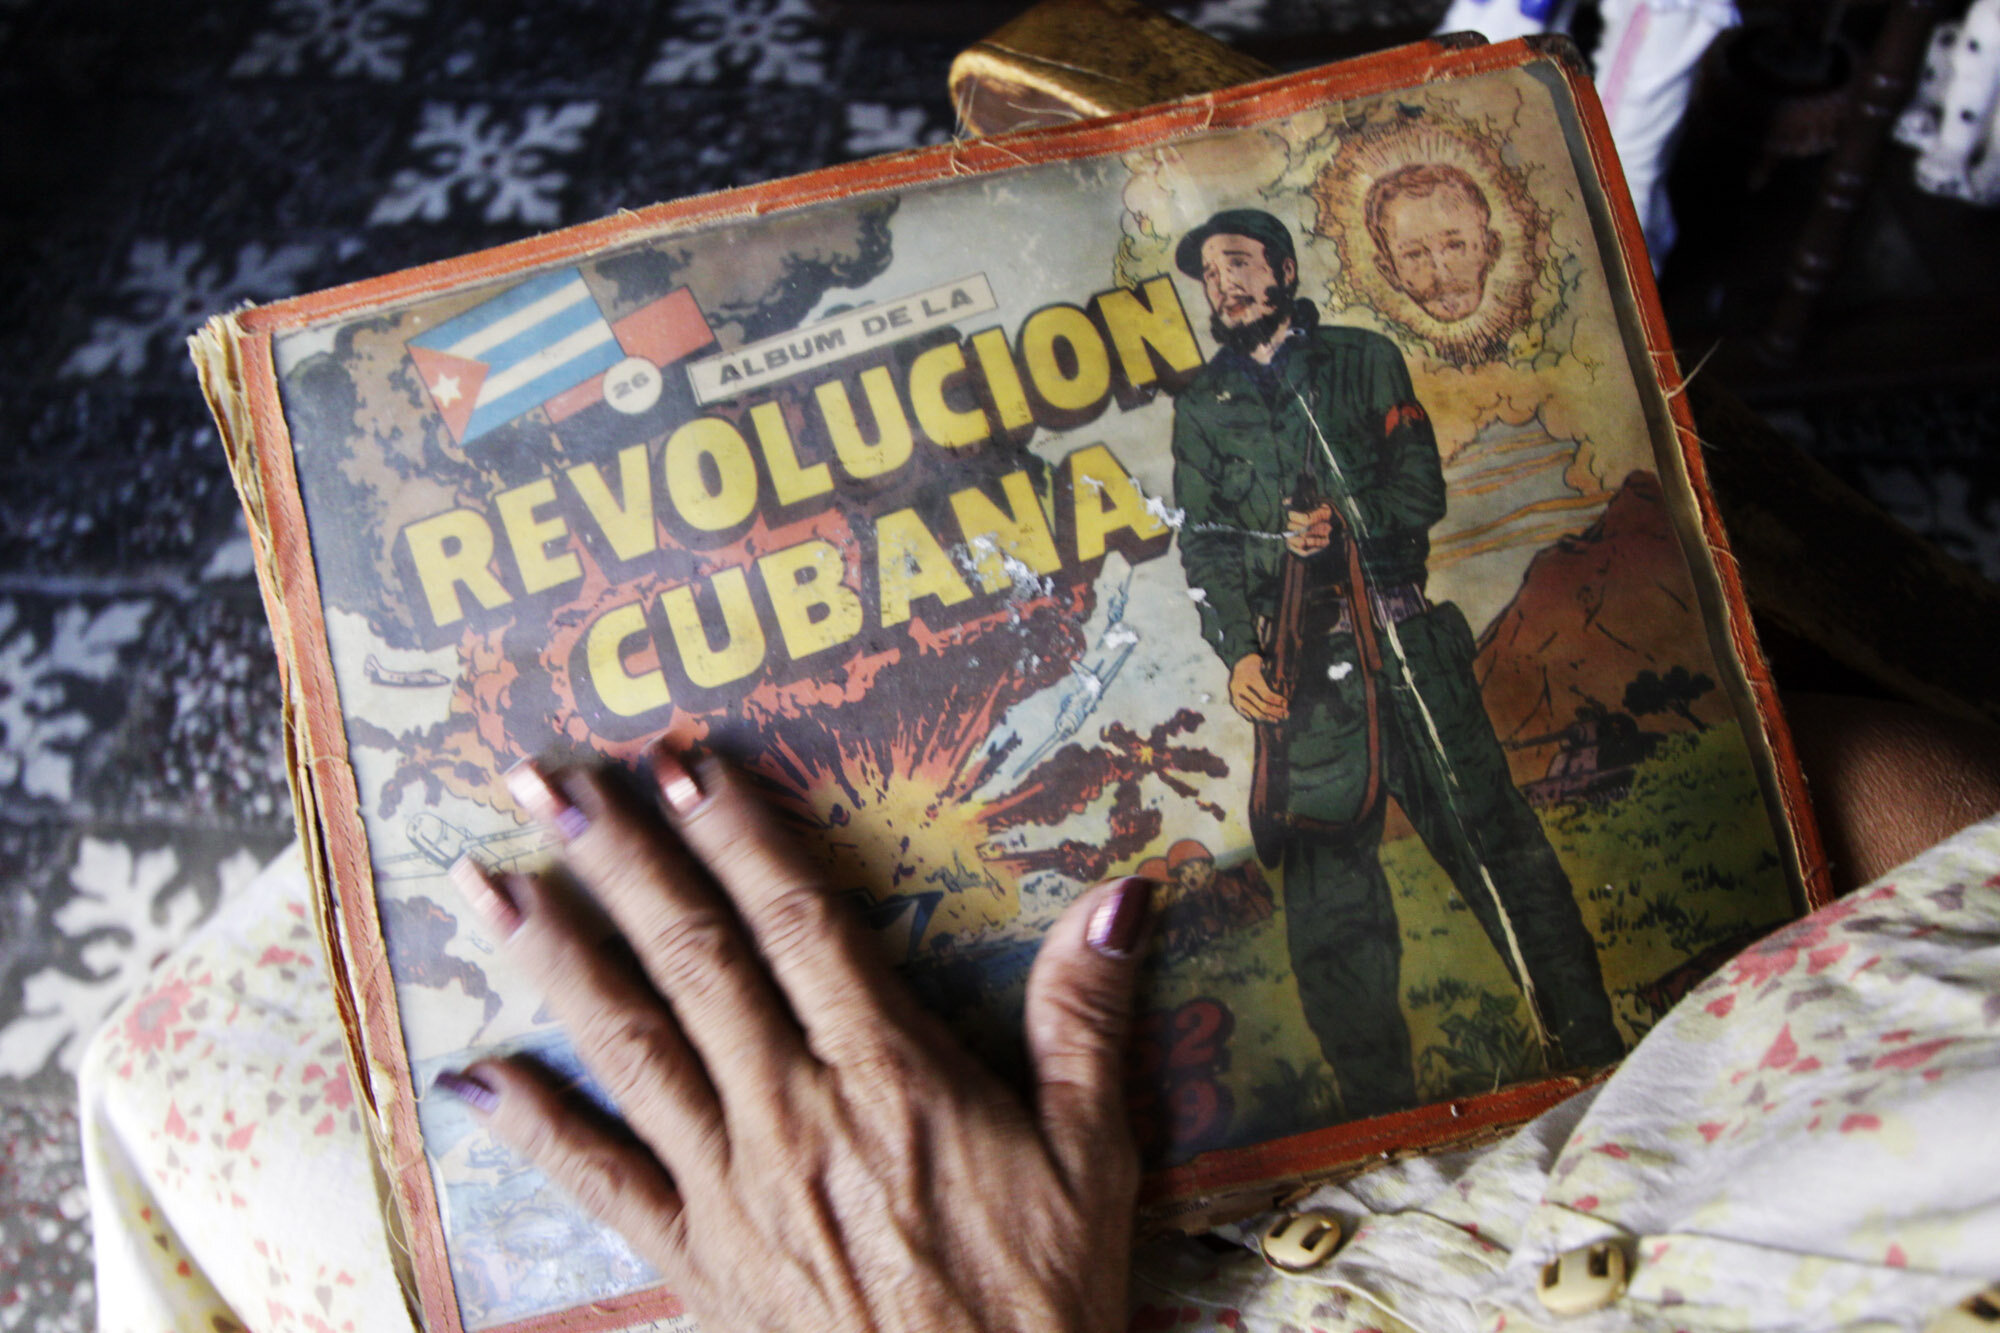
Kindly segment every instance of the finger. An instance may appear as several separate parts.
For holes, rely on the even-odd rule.
[[[1260,681],[1251,681],[1249,687],[1251,696],[1256,705],[1265,712],[1265,720],[1277,720],[1282,718],[1288,709],[1288,699]]]
[[[1134,876],[1096,887],[1074,902],[1047,935],[1030,973],[1025,1000],[1026,1038],[1037,1091],[1037,1111],[1042,1133],[1060,1170],[1075,1189],[1136,1189],[1138,1161],[1125,1116],[1121,1066],[1129,1031],[1134,987],[1146,940],[1156,885]]]
[[[1283,707],[1275,707],[1266,700],[1246,691],[1234,700],[1238,711],[1249,720],[1256,722],[1274,722],[1284,720],[1285,714]]]
[[[511,875],[498,882],[467,857],[452,867],[452,883],[504,933],[508,955],[527,973],[591,1070],[637,1133],[678,1172],[700,1174],[726,1152],[719,1105],[708,1075],[669,1009],[610,926],[571,893],[564,893],[537,876]]]
[[[598,898],[631,945],[648,977],[668,1002],[726,1105],[740,1090],[746,1106],[770,1102],[796,1061],[806,1056],[797,1027],[731,906],[661,827],[657,815],[644,811],[593,770],[571,769],[551,780],[530,764],[509,773],[509,788],[531,813],[554,825],[565,838],[568,865]]]
[[[619,1232],[660,1269],[670,1274],[679,1267],[686,1232],[683,1200],[661,1163],[613,1122],[558,1086],[547,1072],[524,1061],[484,1061],[461,1073],[441,1075],[434,1086],[463,1100],[502,1141],[534,1165],[587,1212]]]
[[[897,984],[854,914],[832,898],[799,844],[731,766],[712,755],[691,768],[663,744],[650,755],[661,796],[683,840],[736,905],[818,1056],[830,1063],[841,1063],[876,1047],[896,1014],[908,1011]]]

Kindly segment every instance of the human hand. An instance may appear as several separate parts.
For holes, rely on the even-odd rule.
[[[509,782],[520,803],[564,839],[566,860],[630,948],[606,947],[590,906],[541,876],[490,877],[469,859],[453,869],[454,882],[502,934],[627,1120],[622,1128],[580,1107],[532,1064],[494,1060],[438,1080],[586,1209],[625,1235],[707,1327],[731,1330],[1022,1330],[1103,1333],[1122,1328],[1138,1160],[1125,1120],[1119,1068],[1153,884],[1129,878],[1086,891],[1049,932],[1028,980],[1024,1023],[1035,1089],[1026,1103],[975,1062],[877,957],[862,925],[829,895],[817,871],[727,765],[709,758],[692,769],[662,749],[653,758],[666,824],[593,772],[516,769]]]
[[[1265,660],[1261,654],[1251,653],[1239,660],[1231,671],[1229,679],[1229,695],[1232,706],[1244,717],[1254,722],[1275,722],[1285,720],[1289,711],[1288,700],[1270,688],[1265,675]]]
[[[1287,510],[1286,548],[1297,556],[1309,556],[1325,549],[1331,544],[1340,523],[1330,502],[1323,502],[1309,511]]]

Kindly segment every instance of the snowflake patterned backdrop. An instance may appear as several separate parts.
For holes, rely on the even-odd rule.
[[[629,207],[945,139],[953,130],[943,76],[954,53],[1002,12],[990,6],[859,5],[851,22],[822,0],[200,0],[161,6],[118,0],[0,0],[0,97],[9,136],[33,148],[0,166],[0,231],[9,267],[0,290],[0,837],[0,1330],[90,1326],[88,1226],[82,1211],[71,1076],[88,1033],[221,899],[291,838],[274,668],[239,511],[182,348],[185,335],[208,313],[378,274]],[[2000,500],[1978,450],[2000,430],[2000,394],[1981,390],[1794,412],[1783,423],[1907,522],[1990,572],[2000,572]],[[1227,40],[1377,28],[1440,14],[1442,0],[1184,0],[1171,11]]]

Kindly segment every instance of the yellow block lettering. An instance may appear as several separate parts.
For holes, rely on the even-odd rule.
[[[761,557],[757,565],[789,655],[795,661],[846,642],[861,631],[864,610],[859,596],[841,582],[845,570],[839,551],[825,540],[812,539]]]
[[[620,498],[613,497],[600,469],[593,463],[581,463],[567,470],[568,478],[619,560],[630,560],[659,548],[653,514],[648,449],[643,443],[623,449],[618,456]]]
[[[567,535],[567,522],[559,516],[537,520],[536,511],[557,502],[553,480],[545,477],[499,493],[493,500],[511,547],[525,592],[533,595],[581,578],[582,568],[575,554],[566,551],[551,558],[546,545]]]
[[[888,368],[879,366],[864,371],[859,379],[874,423],[876,439],[872,444],[864,440],[843,380],[836,380],[820,385],[815,394],[836,454],[848,474],[855,479],[867,479],[887,474],[902,466],[912,454],[913,437]]]
[[[482,513],[462,507],[409,524],[403,531],[435,625],[441,627],[457,622],[465,616],[458,590],[462,584],[485,609],[492,610],[509,604],[512,598],[490,568],[494,547],[492,531]]]
[[[1069,472],[1076,560],[1083,563],[1104,556],[1109,535],[1128,528],[1141,540],[1150,540],[1165,534],[1169,529],[1162,519],[1147,508],[1145,497],[1109,449],[1103,444],[1093,444],[1070,455],[1062,464]]]
[[[1044,402],[1061,411],[1085,411],[1099,406],[1110,390],[1111,370],[1109,356],[1096,326],[1083,311],[1067,304],[1043,308],[1028,319],[1021,332],[1021,352],[1032,383]],[[1074,370],[1066,370],[1057,352],[1058,345],[1067,346]]]
[[[1005,568],[1006,556],[1021,561],[1037,574],[1048,575],[1060,568],[1060,556],[1032,482],[1026,471],[1015,471],[1002,478],[1002,489],[1011,512],[1004,510],[975,487],[953,493],[951,503],[961,533],[973,558],[974,570],[985,592],[995,592],[1013,582]]]
[[[830,492],[833,488],[829,465],[823,462],[804,467],[800,465],[793,440],[781,407],[776,402],[762,402],[751,408],[750,418],[772,480],[777,500],[782,505],[789,505]]]
[[[669,705],[671,696],[663,672],[656,667],[633,675],[626,667],[624,649],[630,640],[648,632],[642,605],[635,602],[617,608],[599,617],[589,629],[586,640],[586,663],[595,692],[608,710],[621,717],[638,716]]]
[[[1151,348],[1172,372],[1184,372],[1200,366],[1203,357],[1171,279],[1162,275],[1146,282],[1138,293],[1121,287],[1097,295],[1093,302],[1116,350],[1126,381],[1137,388],[1157,380],[1156,364],[1146,349]]]
[[[877,522],[877,569],[882,625],[904,624],[910,618],[912,604],[926,597],[935,597],[946,607],[967,601],[972,594],[950,559],[916,512],[907,508],[885,515]]]
[[[1002,429],[1010,432],[1033,426],[1033,417],[1019,373],[1003,332],[998,329],[989,329],[974,335],[971,341],[989,396],[995,407]]]
[[[966,371],[967,365],[963,349],[956,341],[932,348],[917,357],[910,370],[908,390],[912,409],[922,430],[935,443],[944,447],[962,447],[989,439],[991,429],[984,412],[977,409],[962,410],[953,408],[944,397],[947,380]]]
[[[753,458],[743,437],[727,420],[701,416],[682,425],[670,436],[663,453],[663,472],[668,496],[681,518],[697,530],[709,532],[726,531],[749,518],[757,500],[757,474]]]
[[[684,673],[699,688],[712,689],[745,677],[762,665],[767,647],[744,569],[733,567],[721,570],[710,580],[722,612],[725,640],[721,648],[712,647],[691,587],[679,585],[662,593],[661,604],[669,624]]]

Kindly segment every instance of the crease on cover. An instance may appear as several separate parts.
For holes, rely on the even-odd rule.
[[[1607,277],[1614,270],[1624,281],[1616,303],[1643,343],[1646,373],[1633,377],[1642,394],[1657,402],[1673,435],[1678,464],[1669,496],[1671,513],[1694,534],[1707,560],[1689,567],[1713,582],[1707,587],[1697,578],[1705,623],[1724,632],[1730,646],[1729,687],[1742,694],[1762,725],[1745,733],[1762,785],[1776,800],[1773,822],[1783,831],[1787,868],[1808,912],[1833,900],[1830,869],[1772,672],[1751,622],[1739,566],[1710,493],[1701,441],[1686,400],[1685,383],[1654,291],[1651,266],[1623,171],[1615,153],[1595,86],[1575,44],[1567,36],[1550,35],[1525,39],[1558,73],[1582,124],[1577,138],[1586,153],[1618,244],[1599,250],[1606,258]]]
[[[368,1062],[364,1040],[365,1028],[352,984],[353,964],[341,926],[321,815],[322,803],[302,721],[303,699],[299,689],[300,673],[280,569],[273,557],[271,524],[256,454],[256,437],[239,346],[248,335],[236,311],[210,318],[187,342],[201,389],[217,422],[229,468],[243,506],[260,594],[269,622],[280,675],[280,708],[286,777],[312,895],[312,916],[341,1029],[341,1035],[368,1131],[371,1173],[399,1287],[414,1324],[422,1326],[416,1280],[405,1224],[382,1159],[393,1152],[385,1098],[376,1081],[384,1072]]]

